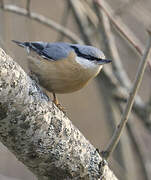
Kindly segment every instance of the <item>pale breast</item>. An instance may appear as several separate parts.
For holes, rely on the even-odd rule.
[[[48,90],[48,91],[58,93],[68,93],[76,91],[80,89],[87,84],[89,80],[96,76],[99,72],[101,68],[93,69],[89,68],[89,69],[83,67],[75,61],[73,60],[75,55],[71,52],[68,58],[69,59],[64,59],[56,61],[52,61],[44,59],[40,57],[33,57],[29,56],[29,69],[34,73],[35,73],[38,78],[40,85]]]

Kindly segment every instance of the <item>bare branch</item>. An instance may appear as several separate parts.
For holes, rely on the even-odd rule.
[[[139,54],[140,55],[142,55],[144,50],[144,46],[143,48],[142,44],[132,31],[121,21],[118,17],[114,15],[113,11],[110,7],[105,1],[101,0],[94,0],[104,11],[106,13],[110,20],[117,29],[123,36],[136,50]],[[148,60],[148,64],[151,70],[151,62],[149,61]]]
[[[139,158],[141,167],[142,167],[144,174],[145,180],[150,180],[150,176],[151,174],[150,169],[147,165],[147,163],[146,158],[145,160],[146,155],[147,154],[143,153],[142,146],[144,147],[144,146],[141,141],[142,139],[140,141],[140,137],[138,137],[139,132],[138,130],[138,126],[136,125],[136,121],[132,121],[133,117],[134,118],[133,114],[131,114],[131,118],[129,118],[129,120],[126,125],[127,130],[128,134],[128,135],[130,138],[132,142],[136,153],[138,158]],[[123,112],[123,106],[120,102],[118,105],[118,106],[121,113]],[[132,170],[133,166],[132,168],[128,165],[130,169],[131,168]],[[135,179],[136,175],[135,177],[132,179]],[[126,145],[127,147],[127,142]],[[126,163],[128,164],[130,163]],[[127,156],[126,157],[127,159]]]
[[[58,31],[64,35],[72,41],[76,43],[80,43],[83,44],[83,41],[80,40],[79,37],[78,37],[68,29],[64,27],[59,24],[58,24],[54,21],[45,17],[44,16],[37,13],[31,12],[30,11],[30,16],[28,16],[28,13],[26,9],[22,8],[12,5],[4,5],[4,6],[3,10],[18,14],[24,16],[25,16],[38,22],[43,24],[56,30],[57,31]]]
[[[131,45],[135,48],[137,52],[141,55],[143,54],[144,47],[142,47],[142,44],[132,31],[121,21],[118,17],[114,15],[113,11],[110,7],[105,1],[101,0],[94,0],[104,11],[106,13],[110,20],[118,30],[128,42],[130,42]]]
[[[67,6],[68,7],[64,8],[63,17],[62,15],[61,25],[65,27],[66,27],[67,21],[68,21],[68,17],[70,12],[70,7],[68,2],[67,1]],[[64,37],[64,35],[62,33],[58,35],[60,36],[56,39],[59,39],[56,41],[62,41]]]
[[[149,54],[151,47],[151,33],[149,33],[149,38],[148,45],[147,43],[146,49],[139,66],[134,83],[134,84],[130,93],[130,95],[124,112],[120,123],[117,127],[110,142],[107,147],[103,154],[105,155],[103,155],[107,160],[111,154],[114,150],[116,146],[119,141],[121,134],[128,120],[132,107],[134,100],[134,98],[136,94],[142,80],[142,79],[145,69],[149,55]]]
[[[98,19],[96,15],[95,11],[93,11],[93,9],[88,5],[90,4],[85,1],[82,1],[81,5],[83,9],[83,12],[86,14],[90,21],[94,26],[95,27],[97,27],[98,23]]]
[[[94,2],[94,7],[98,17],[101,24],[99,30],[100,28],[101,34],[101,38],[103,39],[101,42],[101,48],[105,48],[103,50],[109,57],[113,57],[113,61],[114,69],[113,73],[111,69],[109,68],[111,67],[105,66],[104,69],[105,73],[103,73],[105,79],[107,79],[103,82],[106,83],[106,87],[108,87],[112,86],[111,91],[112,96],[119,102],[126,102],[128,97],[128,92],[129,90],[132,86],[132,84],[127,75],[119,59],[120,59],[118,54],[116,46],[114,40],[114,38],[110,29],[110,25],[108,21],[108,17],[105,12],[101,11],[98,9],[98,5],[95,3]],[[148,111],[147,105],[145,105],[145,104],[139,95],[138,94],[135,98],[133,109],[133,110],[137,116],[141,119],[146,128],[150,130],[151,125],[149,125],[150,123],[149,122],[150,117],[149,115],[147,119],[147,114],[149,114],[150,110]],[[118,81],[118,83],[116,79],[117,77]],[[114,70],[116,73],[114,74]],[[116,75],[116,78],[115,79],[115,75]],[[121,85],[122,83],[122,87]]]
[[[28,13],[29,17],[30,15],[30,10],[31,0],[27,0],[26,9]]]
[[[78,25],[83,38],[85,43],[89,45],[91,44],[90,38],[89,38],[87,30],[89,28],[85,28],[87,27],[87,21],[86,17],[83,12],[79,7],[81,7],[78,5],[82,3],[78,0],[74,1],[75,0],[68,0],[69,3],[73,12]]]
[[[3,8],[4,8],[4,4],[3,0],[1,0],[0,3],[0,7]]]
[[[136,133],[135,122],[134,122],[130,120],[127,124],[127,128],[131,139],[133,143],[135,150],[136,151],[141,162],[141,164],[144,174],[144,179],[146,180],[150,180],[151,174],[150,167],[147,165],[150,164],[150,160],[148,158],[148,153],[146,156],[146,152],[145,154],[142,150],[144,148],[144,147],[137,136]],[[137,132],[138,134],[138,130],[137,128]],[[143,147],[142,149],[142,145]]]
[[[120,82],[120,84],[121,84],[127,88],[129,89],[131,87],[131,83],[127,75],[127,73],[126,73],[120,60],[119,54],[116,46],[114,37],[112,32],[111,29],[109,20],[105,13],[102,11],[101,10],[102,16],[102,18],[105,31],[106,35],[106,39],[108,43],[107,43],[109,47],[111,55],[113,58],[112,64],[115,72],[115,74],[117,78]]]

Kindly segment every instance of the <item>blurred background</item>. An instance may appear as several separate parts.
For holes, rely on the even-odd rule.
[[[106,57],[113,60],[112,64],[107,65],[96,79],[90,82],[86,88],[71,94],[58,95],[60,102],[67,111],[67,116],[71,119],[73,123],[96,148],[103,150],[109,142],[117,123],[120,122],[121,115],[127,99],[129,91],[133,84],[133,81],[147,41],[148,37],[146,29],[150,27],[151,21],[151,0],[105,0],[40,0],[0,0],[0,46],[11,56],[28,72],[26,61],[26,52],[11,42],[12,39],[22,41],[44,41],[51,42],[60,41],[85,44],[92,45],[104,51]],[[150,81],[151,71],[150,61],[147,66],[141,87],[139,91],[139,95],[135,98],[134,106],[127,126],[123,134],[119,144],[109,161],[109,165],[119,179],[126,180],[149,180],[151,176],[151,122],[150,118],[151,92],[150,93],[151,85]],[[36,177],[0,143],[0,180],[36,180]]]

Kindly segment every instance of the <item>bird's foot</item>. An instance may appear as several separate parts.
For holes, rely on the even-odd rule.
[[[53,102],[59,109],[60,110],[65,114],[66,114],[66,112],[62,105],[60,104],[54,92],[53,94],[53,98],[54,96]]]
[[[65,108],[60,104],[58,103],[57,105],[55,102],[55,104],[59,109],[60,110],[65,114],[66,114]]]

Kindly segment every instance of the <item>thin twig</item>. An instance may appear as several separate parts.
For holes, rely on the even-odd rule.
[[[99,22],[98,21],[98,19],[94,10],[91,8],[89,3],[85,1],[81,1],[81,5],[83,9],[83,11],[87,16],[91,23],[92,23],[96,28]]]
[[[139,40],[131,30],[116,16],[114,14],[112,10],[106,2],[102,0],[94,0],[94,2],[95,2],[102,8],[109,18],[110,20],[118,30],[118,32],[120,32],[123,36],[135,49],[139,54],[140,55],[142,55],[144,50],[144,47],[143,47],[141,42]],[[148,64],[151,70],[151,62],[149,61],[148,60]]]
[[[117,75],[116,78],[113,71],[110,66],[105,66],[102,72],[103,77],[104,75],[103,80],[105,77],[104,83],[106,83],[106,87],[110,87],[112,96],[114,99],[124,103],[127,101],[128,95],[128,91],[132,85],[130,84],[132,84],[129,79],[125,81],[125,76],[127,75],[122,76],[120,75],[120,84],[119,81],[119,77],[117,81]],[[109,43],[113,43],[107,40],[111,38],[109,38],[108,35],[110,36],[110,32],[111,31],[107,32],[107,29],[109,28],[105,27],[106,22],[106,18],[104,20],[103,15],[106,12],[101,12],[97,4],[95,3],[93,3],[95,11],[98,17],[99,21],[98,28],[99,28],[98,33],[99,31],[101,35],[99,35],[101,47],[107,56],[113,59],[113,63],[114,63],[114,60],[118,59],[119,56],[117,56],[118,54],[113,52],[113,49],[108,46],[110,46]],[[146,125],[146,121],[144,121],[145,118],[143,117],[146,117],[146,108],[145,104],[138,94],[135,98],[133,109],[133,110],[139,118],[143,120],[142,122]],[[121,62],[116,62],[115,65],[118,65],[118,66],[116,69],[119,71],[121,71],[120,67],[119,67],[118,63],[120,63]],[[120,85],[121,81],[123,85],[123,86]],[[121,69],[124,70],[124,68]],[[127,79],[128,77],[128,76],[126,77]],[[121,74],[122,72],[119,73]],[[104,16],[106,17],[108,16]],[[111,51],[112,49],[112,53]],[[126,81],[126,83],[124,82]],[[129,88],[128,86],[129,84]],[[112,54],[113,53],[115,54]],[[113,55],[113,58],[112,57]]]
[[[142,48],[143,50],[142,44],[132,31],[121,21],[118,17],[114,15],[113,11],[105,1],[101,0],[94,0],[104,11],[106,13],[110,20],[118,30],[127,40],[136,50],[141,56],[143,53]]]
[[[27,0],[26,6],[26,10],[27,10],[29,17],[30,15],[30,10],[31,0]]]
[[[150,167],[148,167],[146,157],[147,155],[144,153],[143,152],[141,146],[142,148],[142,144],[138,138],[136,134],[136,130],[134,130],[135,122],[133,124],[132,121],[129,121],[129,123],[127,123],[127,129],[129,133],[131,139],[133,143],[133,145],[137,154],[139,155],[137,155],[139,158],[141,163],[140,163],[142,167],[142,169],[144,173],[144,180],[150,180],[150,174],[151,176]],[[145,148],[144,146],[143,148]]]
[[[88,29],[86,23],[87,25],[87,21],[86,17],[79,7],[80,7],[79,4],[79,3],[81,4],[79,0],[68,0],[69,3],[75,17],[76,21],[78,25],[83,38],[85,43],[89,45],[91,45],[91,42],[86,29]]]
[[[125,103],[127,102],[128,96],[129,95],[127,90],[126,89],[126,88],[120,86],[119,82],[118,82],[113,73],[114,72],[109,71],[107,67],[106,70],[104,69],[106,68],[104,68],[101,73],[101,79],[105,80],[103,82],[107,88],[111,91],[110,93],[112,94],[112,98],[113,98],[117,101],[115,102]],[[133,110],[135,114],[136,114],[138,118],[142,119],[142,121],[146,127],[147,122],[146,121],[146,107],[145,103],[141,100],[139,99],[141,98],[135,98],[134,104],[133,106]],[[103,71],[105,70],[105,72]]]
[[[4,8],[4,4],[3,0],[1,0],[0,7],[3,8]]]
[[[99,33],[99,37],[101,46],[102,49],[102,43],[103,45],[103,52],[105,49],[105,55],[106,55],[112,59],[113,59],[112,63],[112,67],[106,67],[111,69],[108,71],[113,74],[108,76],[116,81],[114,82],[115,88],[108,88],[111,87],[107,85],[105,88],[102,88],[103,87],[105,87],[102,84],[101,87],[101,91],[104,89],[103,96],[105,100],[104,102],[105,107],[108,106],[108,108],[105,108],[107,113],[107,120],[109,121],[110,127],[108,127],[112,129],[110,129],[111,135],[114,131],[113,127],[116,127],[117,122],[120,118],[120,114],[117,105],[118,107],[119,102],[115,101],[113,97],[114,97],[113,92],[116,91],[117,91],[117,89],[121,87],[121,83],[123,85],[122,81],[116,76],[115,77],[115,72],[113,71],[113,67],[114,59],[118,58],[114,56],[118,55],[118,53],[115,48],[115,54],[113,54],[114,52],[112,52],[112,42],[109,41],[108,33],[110,33],[110,24],[107,16],[106,16],[104,11],[101,11],[97,4],[93,2],[93,6],[99,20],[99,25],[98,23],[97,32]],[[118,153],[118,159],[122,160],[122,164],[125,168],[127,171],[128,169],[127,161],[131,159],[131,152],[129,144],[125,149],[124,145],[124,141],[128,139],[127,134],[125,135],[127,136],[122,137],[122,139],[119,143],[118,148],[115,154],[114,153],[115,157],[116,157]],[[103,79],[103,81],[102,83],[100,82],[101,78],[99,80],[99,84],[109,83],[108,79],[107,81]],[[125,156],[124,156],[127,152],[128,151],[129,153],[128,155],[125,159]],[[127,92],[126,88],[123,87],[123,89]],[[133,174],[134,173],[131,173],[131,177]],[[107,89],[109,89],[109,93],[107,90]],[[122,78],[124,78],[123,75]],[[119,60],[120,62],[120,57]],[[109,32],[108,30],[109,28]],[[110,106],[110,110],[109,108]]]
[[[28,13],[26,9],[18,7],[19,6],[11,5],[4,5],[4,9],[3,10],[11,12],[17,14],[24,16],[25,16],[38,22],[43,24],[56,30],[63,34],[69,39],[73,42],[76,43],[84,44],[82,43],[84,42],[72,32],[68,29],[62,26],[54,21],[50,19],[45,17],[45,16],[38,14],[39,13],[30,12],[30,16],[28,16]]]
[[[115,74],[116,78],[120,81],[120,83],[128,89],[131,87],[131,82],[127,74],[124,69],[121,60],[120,62],[120,57],[115,43],[115,39],[111,30],[111,28],[108,16],[106,14],[104,11],[101,11],[103,23],[106,35],[106,40],[108,41],[108,45],[111,53],[111,55],[113,59],[112,64]]]
[[[129,120],[126,125],[127,131],[130,138],[132,142],[136,153],[135,153],[139,159],[140,160],[140,164],[143,170],[144,174],[144,180],[149,180],[150,178],[149,179],[150,175],[150,171],[147,170],[149,169],[146,165],[146,160],[142,151],[142,148],[141,147],[143,146],[141,142],[140,143],[140,138],[136,135],[138,135],[138,131],[137,130],[138,126],[135,124],[137,123],[131,120],[134,118],[133,114],[130,120],[130,117]],[[123,106],[120,102],[118,105],[118,106],[121,113],[123,112]],[[127,147],[127,144],[126,145]]]
[[[113,94],[112,92],[113,98],[114,98],[120,102],[126,102],[128,95],[127,90],[129,90],[132,85],[132,84],[127,75],[125,72],[123,74],[124,68],[123,69],[121,65],[122,65],[120,61],[119,60],[119,56],[115,45],[114,38],[110,29],[108,19],[110,19],[106,17],[109,17],[104,15],[107,14],[103,11],[100,11],[98,6],[95,2],[94,5],[94,7],[100,22],[101,22],[101,38],[103,35],[103,38],[106,37],[105,40],[106,39],[103,44],[105,45],[106,43],[106,51],[104,51],[108,54],[109,58],[111,56],[113,60],[114,70],[115,68],[116,73],[115,73],[116,77],[124,87],[120,86],[120,84],[115,83],[113,74],[114,72],[112,72],[112,76],[111,74],[106,82],[112,81],[112,85],[115,86],[111,89],[114,89]],[[145,126],[150,132],[151,128],[151,124],[149,120],[148,120],[150,116],[149,115],[147,119],[147,114],[150,114],[151,108],[145,108],[150,106],[146,105],[145,104],[139,95],[138,94],[135,98],[135,100],[133,108],[134,113],[139,117]],[[107,66],[105,67],[104,68],[106,74],[107,74],[106,70]],[[102,33],[102,31],[104,27],[104,31]],[[103,23],[104,25],[104,26],[102,25]],[[150,109],[149,110],[149,111],[146,110]]]
[[[146,116],[145,121],[147,129],[151,131],[151,123],[150,118],[151,120],[151,97],[149,97],[149,99],[147,103],[146,104],[146,108],[145,106],[146,110]]]
[[[131,91],[129,97],[125,110],[123,113],[120,124],[117,127],[110,142],[107,146],[106,150],[103,152],[102,153],[104,157],[104,158],[108,159],[114,150],[120,139],[120,137],[128,119],[131,111],[134,100],[134,98],[136,94],[142,80],[145,69],[149,55],[149,54],[151,47],[151,32],[149,32],[149,39],[146,47],[145,52],[140,63],[136,76],[134,83],[134,86],[133,86]]]
[[[133,107],[133,111],[137,116],[138,118],[142,119],[142,121],[145,127],[146,127],[147,123],[146,118],[147,114],[145,113],[147,113],[146,106],[143,102],[136,101],[136,99],[135,99]],[[128,95],[128,93],[124,88],[118,87],[117,88],[114,92],[113,90],[112,97],[112,98],[116,100],[116,102],[123,103],[124,105],[127,101]],[[148,126],[147,128],[149,128]]]
[[[68,17],[70,12],[70,7],[68,2],[66,3],[67,5],[65,6],[68,6],[64,8],[64,11],[62,16],[61,25],[65,27],[66,27],[68,21]],[[61,32],[61,35],[59,32],[59,35],[57,39],[57,41],[62,41],[64,37],[64,36]]]

